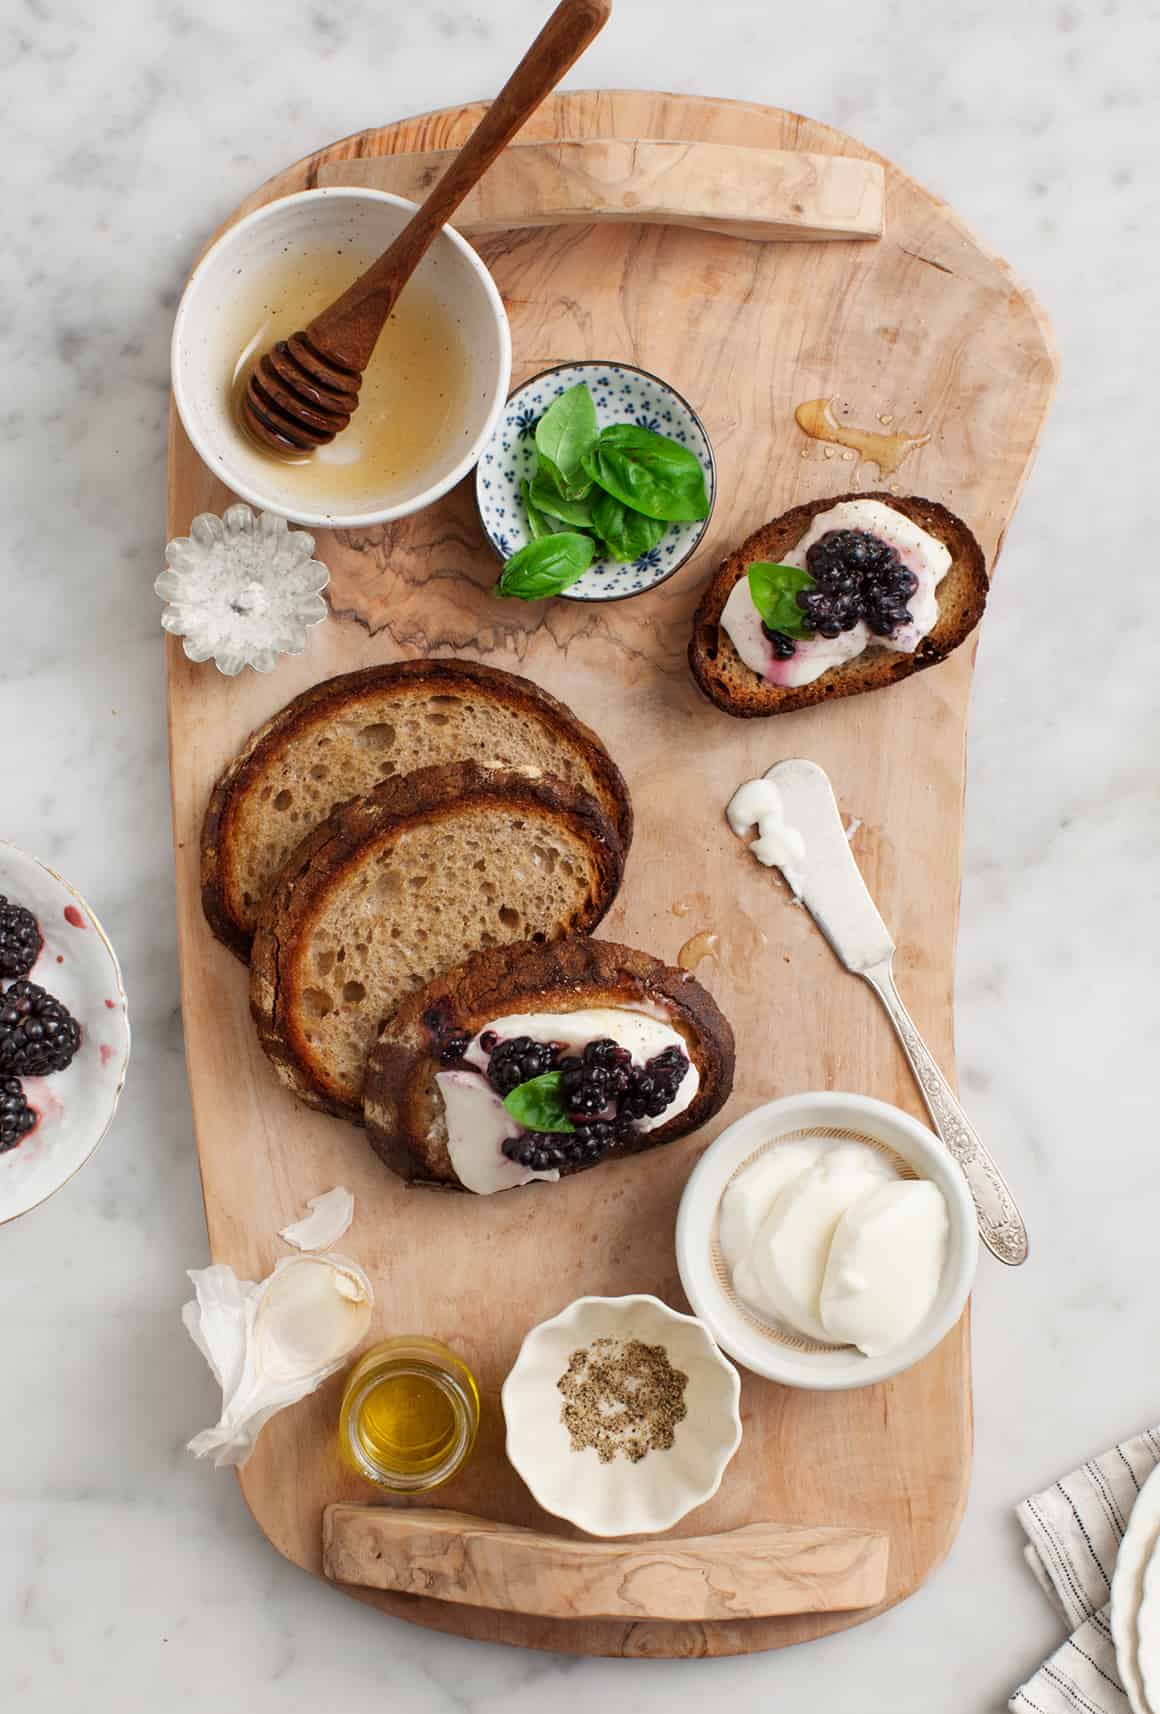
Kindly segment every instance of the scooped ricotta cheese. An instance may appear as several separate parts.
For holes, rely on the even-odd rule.
[[[937,587],[951,566],[951,553],[943,543],[885,502],[862,499],[843,501],[816,516],[802,539],[782,556],[780,563],[804,569],[809,548],[831,530],[864,530],[895,548],[918,584],[907,605],[913,621],[888,638],[872,634],[862,620],[850,631],[831,639],[818,635],[798,641],[792,658],[777,660],[744,576],[737,581],[727,600],[719,622],[745,665],[778,687],[793,688],[810,683],[827,670],[855,658],[871,646],[912,654],[938,620]]]
[[[905,1341],[928,1315],[938,1294],[947,1252],[950,1219],[942,1193],[934,1183],[900,1179],[886,1156],[866,1145],[807,1138],[769,1148],[727,1186],[718,1213],[718,1240],[736,1292],[775,1327],[833,1346],[853,1345],[867,1355],[883,1355]]]
[[[462,1056],[466,1066],[477,1068],[442,1071],[435,1080],[443,1099],[448,1152],[457,1177],[467,1189],[483,1196],[538,1180],[558,1180],[558,1170],[537,1172],[507,1158],[501,1144],[525,1130],[509,1113],[485,1076],[489,1055],[481,1046],[481,1037],[491,1031],[502,1040],[524,1035],[537,1042],[559,1042],[570,1052],[580,1052],[589,1042],[611,1038],[630,1053],[634,1065],[641,1066],[671,1045],[687,1051],[685,1040],[663,1017],[645,1009],[592,1008],[560,1013],[506,1015],[488,1023],[472,1040]],[[700,1077],[691,1059],[673,1099],[660,1115],[634,1120],[634,1130],[648,1132],[666,1124],[689,1108],[698,1091]]]

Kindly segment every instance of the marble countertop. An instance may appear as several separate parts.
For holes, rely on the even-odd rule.
[[[175,943],[160,630],[151,586],[164,540],[164,422],[171,313],[196,246],[247,190],[306,149],[374,122],[492,92],[546,10],[544,0],[316,0],[300,7],[231,0],[10,0],[0,20],[7,209],[0,319],[6,610],[0,684],[0,833],[56,864],[93,900],[121,952],[134,1015],[135,1057],[118,1124],[93,1163],[52,1202],[0,1233],[3,1406],[0,1410],[0,1707],[283,1711],[374,1704],[441,1714],[621,1706],[651,1714],[726,1695],[734,1708],[909,1714],[995,1709],[1059,1639],[1058,1624],[1021,1560],[1012,1503],[1089,1454],[1155,1420],[1156,1131],[1149,1096],[1155,1053],[1157,671],[1132,605],[1154,578],[1152,539],[1136,537],[1154,478],[1155,400],[1144,380],[1156,348],[1157,179],[1142,148],[1160,44],[1156,11],[1111,0],[1024,7],[987,0],[947,9],[918,0],[821,0],[793,11],[752,0],[687,0],[626,0],[571,82],[751,97],[818,115],[874,145],[955,204],[1035,288],[1054,321],[1065,364],[1057,406],[1006,548],[981,646],[973,705],[957,1022],[962,1090],[1018,1190],[1033,1232],[1034,1263],[1015,1275],[984,1265],[975,1304],[976,1466],[967,1515],[949,1560],[908,1603],[864,1628],[783,1654],[706,1664],[580,1662],[467,1644],[417,1631],[334,1597],[277,1557],[250,1520],[233,1480],[194,1463],[182,1444],[213,1415],[213,1387],[177,1327],[186,1268],[205,1258],[205,1237],[182,1054]]]

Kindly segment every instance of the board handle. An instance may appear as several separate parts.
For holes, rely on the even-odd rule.
[[[324,1509],[323,1571],[335,1583],[404,1593],[438,1600],[544,1617],[715,1621],[868,1608],[885,1599],[889,1541],[885,1533],[860,1529],[757,1523],[726,1532],[696,1537],[613,1542],[569,1539],[441,1509],[333,1504]]]
[[[700,142],[601,138],[511,144],[463,201],[453,223],[469,235],[520,227],[612,222],[677,225],[745,239],[771,241],[875,240],[884,230],[884,170],[879,162],[854,157]],[[421,203],[455,157],[456,150],[331,160],[319,167],[319,186],[359,186],[388,191]]]

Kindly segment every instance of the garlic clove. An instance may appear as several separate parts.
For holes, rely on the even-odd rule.
[[[229,1268],[221,1264],[192,1276],[198,1296],[183,1309],[183,1321],[223,1386],[223,1406],[220,1422],[191,1439],[188,1448],[200,1457],[213,1455],[216,1466],[244,1464],[262,1427],[276,1412],[308,1395],[339,1368],[368,1332],[375,1298],[370,1280],[358,1265],[343,1258],[305,1254],[282,1258],[271,1275],[258,1284],[238,1281]]]
[[[310,1199],[308,1203],[309,1213],[280,1231],[279,1237],[301,1251],[327,1251],[344,1236],[352,1223],[355,1205],[353,1195],[341,1184],[328,1192]]]

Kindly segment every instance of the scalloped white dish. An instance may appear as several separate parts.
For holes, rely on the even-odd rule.
[[[1119,1672],[1133,1714],[1154,1714],[1154,1699],[1158,1688],[1156,1660],[1152,1659],[1151,1700],[1143,1671],[1143,1625],[1150,1623],[1153,1631],[1159,1630],[1155,1593],[1149,1616],[1143,1613],[1146,1580],[1154,1578],[1160,1539],[1160,1466],[1147,1478],[1135,1502],[1117,1556],[1111,1585],[1110,1621]],[[1160,1641],[1160,1635],[1153,1638],[1152,1653],[1154,1657]]]
[[[741,1440],[740,1377],[696,1318],[676,1312],[655,1297],[645,1294],[611,1298],[584,1296],[528,1333],[502,1391],[509,1460],[542,1508],[595,1536],[609,1537],[664,1531],[714,1495]],[[687,1376],[684,1398],[687,1414],[676,1424],[672,1447],[649,1452],[636,1463],[620,1456],[603,1463],[594,1448],[574,1449],[563,1420],[559,1383],[575,1351],[605,1337],[663,1346],[672,1365]]]
[[[41,952],[28,976],[66,1005],[82,1029],[81,1044],[70,1066],[52,1076],[23,1079],[27,1097],[38,1118],[36,1126],[14,1147],[0,1154],[0,1223],[6,1222],[42,1203],[73,1176],[97,1148],[112,1121],[125,1079],[131,1044],[127,1006],[119,965],[110,941],[85,899],[49,866],[7,842],[0,842],[0,894],[34,912],[43,938]]]

